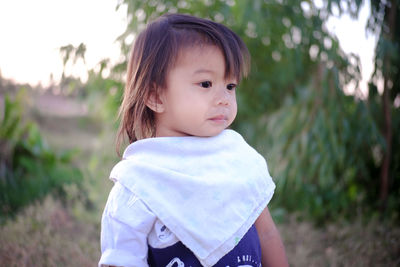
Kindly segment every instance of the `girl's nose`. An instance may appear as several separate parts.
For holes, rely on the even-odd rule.
[[[217,105],[229,105],[230,101],[229,103],[230,97],[231,97],[227,88],[226,87],[222,87],[217,90],[218,92],[216,94],[216,99]]]

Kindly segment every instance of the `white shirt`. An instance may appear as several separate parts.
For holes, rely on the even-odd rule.
[[[110,177],[116,183],[111,191],[103,214],[101,239],[102,255],[99,264],[126,266],[147,266],[147,245],[157,248],[171,245],[180,240],[192,251],[204,266],[212,266],[235,246],[255,221],[272,197],[275,186],[269,174],[265,159],[248,145],[239,134],[231,130],[226,130],[217,136],[208,138],[196,137],[166,137],[143,139],[128,146],[124,153],[123,160],[113,168]],[[168,232],[161,233],[161,229]]]
[[[132,266],[148,266],[147,261],[147,244],[155,248],[162,248],[170,246],[179,241],[174,234],[169,231],[161,222],[136,195],[117,182],[116,182],[110,193],[108,200],[103,213],[102,222],[101,242],[102,256],[99,265]]]

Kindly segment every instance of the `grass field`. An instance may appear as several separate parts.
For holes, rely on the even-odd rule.
[[[104,125],[94,116],[89,114],[72,100],[58,99],[57,105],[39,102],[41,109],[33,105],[31,116],[39,123],[41,131],[50,144],[57,149],[69,149],[79,147],[80,151],[77,162],[85,174],[85,197],[79,197],[79,189],[73,186],[67,187],[68,199],[64,204],[51,195],[41,202],[35,203],[19,213],[15,220],[10,220],[0,228],[0,266],[96,266],[100,253],[99,235],[100,231],[100,216],[112,184],[107,178],[113,164],[118,160],[113,145],[114,131],[110,126]],[[278,225],[286,247],[288,258],[292,266],[400,266],[400,227],[390,222],[383,223],[376,219],[361,218],[351,222],[339,221],[318,227],[307,221],[300,221],[294,213],[284,217]],[[58,105],[65,111],[56,110]],[[46,101],[55,101],[51,97]],[[80,111],[73,113],[72,109]]]

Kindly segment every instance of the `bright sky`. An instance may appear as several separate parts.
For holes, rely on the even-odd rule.
[[[369,1],[363,1],[364,3],[360,11],[359,17],[357,21],[353,20],[350,16],[346,15],[339,18],[330,18],[327,25],[330,31],[332,31],[338,38],[342,49],[347,53],[353,53],[360,56],[362,80],[360,84],[361,90],[366,93],[368,82],[373,70],[374,52],[376,44],[376,37],[372,36],[371,34],[367,35],[365,29],[370,12],[370,6]],[[315,0],[316,3],[323,0]]]
[[[94,67],[101,59],[106,57],[117,58],[119,54],[118,46],[114,41],[125,29],[125,15],[122,10],[115,12],[117,1],[103,0],[87,0],[83,1],[75,0],[14,0],[12,1],[0,1],[0,69],[2,77],[14,79],[19,82],[35,84],[39,83],[48,84],[51,72],[56,80],[61,77],[62,69],[62,61],[59,51],[59,47],[70,44],[77,46],[82,42],[87,45],[86,61],[89,68]],[[82,71],[83,63],[80,67],[76,72]]]
[[[51,72],[56,80],[60,78],[62,71],[62,61],[58,48],[70,44],[77,46],[82,42],[86,44],[87,50],[86,57],[87,67],[92,68],[103,58],[118,58],[119,54],[118,46],[114,41],[125,29],[126,22],[124,10],[115,11],[117,0],[87,0],[83,1],[75,0],[13,0],[13,1],[0,1],[0,70],[3,77],[15,80],[22,83],[29,83],[35,85],[39,83],[48,84]],[[371,37],[367,38],[365,31],[365,27],[370,8],[368,5],[363,7],[358,21],[354,21],[347,16],[329,21],[328,26],[337,36],[343,49],[347,52],[352,52],[360,55],[362,66],[363,81],[361,85],[362,89],[366,89],[368,79],[372,71],[373,53],[375,45],[375,39]],[[73,74],[83,73],[84,68],[83,64],[78,65]],[[323,0],[315,0],[316,4]]]

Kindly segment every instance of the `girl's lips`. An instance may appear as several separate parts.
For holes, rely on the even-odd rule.
[[[227,120],[227,117],[223,115],[220,115],[210,118],[211,121],[218,122],[223,122]]]

